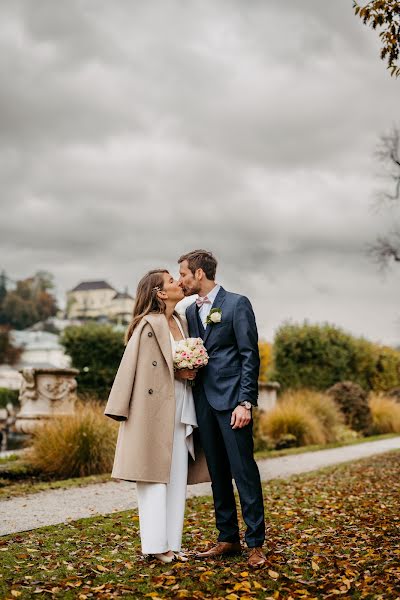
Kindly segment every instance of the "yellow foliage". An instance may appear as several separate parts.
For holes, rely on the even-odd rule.
[[[259,344],[259,351],[261,363],[259,380],[262,382],[267,382],[269,378],[269,374],[272,368],[273,362],[272,348],[272,344],[266,341],[260,340]]]

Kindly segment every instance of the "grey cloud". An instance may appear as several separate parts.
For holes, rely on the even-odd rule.
[[[378,136],[397,119],[398,83],[390,79],[378,57],[376,34],[355,20],[348,0],[332,3],[315,0],[242,4],[242,0],[136,3],[74,0],[69,3],[5,1],[0,8],[0,75],[7,84],[0,91],[0,172],[2,219],[0,226],[1,265],[16,278],[39,268],[49,268],[57,278],[59,295],[82,279],[105,278],[121,289],[128,283],[131,292],[146,269],[166,265],[176,274],[176,257],[195,246],[213,249],[220,260],[219,279],[229,288],[250,296],[256,308],[262,334],[269,336],[283,318],[331,319],[375,337],[395,340],[398,285],[392,278],[380,283],[375,268],[364,256],[365,244],[390,226],[392,215],[384,211],[374,214],[370,209],[372,189],[379,184],[372,155]],[[386,314],[378,317],[376,305]]]

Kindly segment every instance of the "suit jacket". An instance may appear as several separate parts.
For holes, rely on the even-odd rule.
[[[211,406],[217,410],[226,410],[233,409],[241,402],[246,400],[257,406],[260,360],[258,346],[258,334],[253,310],[250,301],[244,296],[228,292],[221,287],[211,308],[221,308],[222,314],[221,322],[209,325],[204,330],[199,319],[197,306],[195,302],[186,309],[190,337],[201,337],[209,355],[209,364],[200,370],[193,390],[195,402],[199,402],[204,395]]]
[[[165,315],[152,313],[145,316],[137,326],[127,345],[114,381],[105,410],[105,415],[121,422],[116,448],[112,477],[132,481],[168,483],[170,478],[176,405],[173,362],[169,329]],[[198,483],[210,480],[204,454],[198,443],[198,432],[195,428],[194,439],[196,460],[189,459],[188,483]],[[186,333],[186,323],[180,321]]]

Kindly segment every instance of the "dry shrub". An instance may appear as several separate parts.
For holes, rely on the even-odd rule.
[[[45,474],[61,478],[79,477],[108,472],[112,467],[118,427],[117,423],[103,416],[104,405],[95,403],[77,405],[75,414],[67,416],[53,418],[37,428],[33,435],[32,444],[26,461],[34,468]]]
[[[273,440],[276,444],[280,445],[280,440],[289,434],[295,436],[297,446],[313,444],[324,444],[326,440],[323,427],[317,417],[312,414],[309,408],[296,402],[282,400],[274,409],[265,413],[262,418],[260,424],[260,429],[263,435]]]
[[[337,383],[327,390],[327,394],[333,398],[344,415],[346,424],[352,429],[365,435],[371,434],[372,421],[371,414],[368,402],[368,396],[364,389],[356,383],[349,381],[344,381]]]
[[[377,434],[394,433],[400,433],[400,404],[393,399],[383,394],[371,394],[369,398],[369,404],[372,416],[372,424],[373,432]]]

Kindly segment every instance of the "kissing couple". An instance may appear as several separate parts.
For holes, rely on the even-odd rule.
[[[105,415],[121,422],[117,442],[112,477],[136,482],[142,552],[166,564],[174,560],[189,560],[181,549],[187,485],[211,480],[218,540],[206,551],[195,554],[196,560],[236,554],[242,552],[232,478],[239,494],[243,519],[246,525],[245,541],[249,549],[248,564],[252,569],[262,567],[266,561],[262,548],[265,537],[264,506],[259,472],[254,456],[252,429],[252,408],[257,405],[259,367],[258,334],[252,306],[245,296],[229,292],[216,283],[217,261],[212,253],[204,250],[195,250],[179,257],[179,280],[173,278],[166,269],[149,271],[138,284],[132,319],[126,334],[126,347],[108,399]],[[185,297],[195,295],[199,296],[186,310],[186,320],[175,311],[176,304]],[[189,368],[192,355],[201,356],[201,368]],[[182,361],[182,343],[187,350]]]

